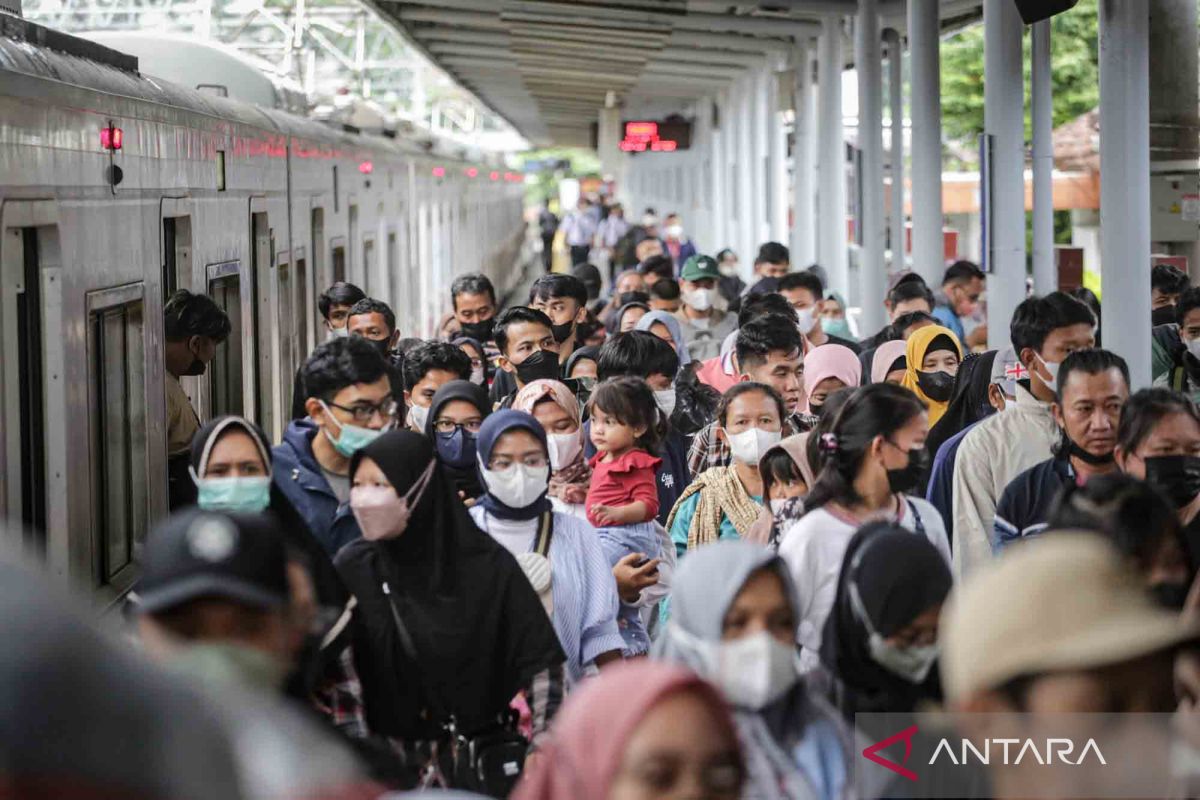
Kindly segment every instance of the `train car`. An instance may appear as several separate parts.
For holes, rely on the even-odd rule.
[[[133,57],[0,13],[0,508],[58,577],[89,589],[100,607],[115,602],[136,580],[140,543],[167,507],[162,309],[167,297],[178,288],[207,293],[227,310],[234,330],[204,376],[182,380],[202,419],[223,413],[245,413],[277,440],[286,424],[294,370],[324,335],[315,300],[324,286],[345,278],[394,306],[405,335],[430,336],[447,303],[449,283],[458,272],[484,271],[502,291],[518,279],[513,268],[525,239],[520,178],[494,165],[451,158],[425,142],[345,131],[279,110],[258,107],[142,75]]]

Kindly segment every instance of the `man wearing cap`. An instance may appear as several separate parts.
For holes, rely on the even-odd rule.
[[[719,356],[722,341],[737,328],[737,317],[714,306],[718,297],[717,284],[721,277],[718,264],[712,257],[704,255],[693,255],[687,259],[682,268],[680,284],[682,308],[674,315],[679,321],[691,360],[699,362]]]

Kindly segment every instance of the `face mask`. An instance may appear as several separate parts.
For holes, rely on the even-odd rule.
[[[773,499],[769,501],[769,506],[773,517],[778,517],[782,512],[784,507],[788,501],[788,499]]]
[[[761,710],[786,694],[799,680],[795,648],[779,641],[765,631],[736,640],[720,642],[715,649],[715,669],[710,677],[719,686],[729,702],[734,706],[754,710]]]
[[[1146,481],[1158,486],[1164,490],[1177,508],[1181,508],[1191,502],[1200,492],[1200,457],[1187,455],[1180,456],[1161,456],[1144,458]]]
[[[712,300],[710,291],[706,289],[697,289],[692,291],[683,293],[682,298],[683,302],[694,309],[702,312],[711,308],[712,304]]]
[[[583,443],[580,430],[573,433],[559,434],[547,434],[547,444],[551,466],[554,471],[559,471],[571,465],[583,450]]]
[[[956,377],[942,371],[931,372],[917,371],[917,385],[927,397],[935,402],[944,403],[951,399],[953,393]]]
[[[682,239],[684,231],[682,225],[670,225],[665,228],[666,237],[678,240]]]
[[[550,351],[538,350],[533,353],[521,363],[515,365],[516,373],[518,378],[522,384],[527,384],[540,379],[557,380],[559,376],[559,365],[558,354]]]
[[[905,467],[898,469],[887,469],[887,476],[890,492],[895,493],[907,493],[918,485],[927,471],[929,459],[924,448],[920,449],[907,451],[908,463]]]
[[[348,458],[353,456],[355,452],[369,444],[385,431],[371,429],[337,421],[333,414],[324,402],[320,401],[326,415],[326,419],[339,427],[339,433],[336,439],[331,435],[328,425],[322,427],[324,434],[338,453]]]
[[[816,326],[817,322],[817,318],[815,314],[815,307],[810,307],[797,310],[798,320],[797,327],[801,334],[807,336]]]
[[[1189,586],[1185,583],[1164,582],[1151,585],[1150,591],[1156,602],[1163,607],[1172,610],[1182,610],[1186,601],[1189,590]]]
[[[498,501],[512,509],[521,509],[529,507],[539,500],[547,492],[550,469],[549,465],[538,468],[529,467],[522,464],[514,464],[503,470],[490,470],[483,466],[482,458],[478,458],[484,481],[490,494]]]
[[[748,465],[757,466],[765,453],[781,441],[783,435],[778,431],[765,431],[758,428],[750,428],[740,433],[734,434],[726,433],[732,455],[736,461]]]
[[[1035,353],[1036,358],[1040,361],[1045,368],[1050,378],[1047,386],[1053,387],[1057,380],[1061,362],[1049,362],[1043,359],[1040,355]]]
[[[486,381],[486,375],[483,366],[472,370],[470,381],[477,386],[483,386]]]
[[[440,461],[449,466],[461,468],[468,467],[474,463],[476,456],[476,447],[477,437],[466,431],[462,426],[457,426],[454,431],[447,433],[435,432],[435,446]]]
[[[369,541],[377,541],[399,537],[405,531],[413,510],[419,503],[424,492],[430,481],[437,463],[435,458],[426,468],[404,497],[399,497],[393,488],[380,486],[360,486],[351,488],[350,505],[364,538]]]
[[[407,418],[407,424],[410,429],[423,433],[425,432],[430,408],[424,407],[413,404],[409,410]]]
[[[217,511],[257,513],[266,509],[270,503],[271,478],[265,476],[243,477],[197,478],[194,471],[189,468],[198,490],[197,505],[203,509]]]
[[[1176,305],[1168,305],[1152,310],[1152,325],[1157,326],[1176,322]]]
[[[672,415],[677,405],[677,394],[674,388],[663,390],[657,390],[653,392],[656,404],[663,416],[669,419]]]
[[[719,272],[724,276],[729,277],[734,277],[738,275],[739,271],[737,262],[727,263],[723,262],[718,265]]]
[[[182,375],[187,376],[198,376],[204,374],[207,365],[193,353],[193,359],[187,368],[183,371]]]
[[[569,338],[575,327],[575,323],[572,321],[565,323],[551,326],[553,336],[556,342],[561,343],[565,341]]]
[[[868,646],[870,657],[879,665],[896,675],[914,684],[920,684],[925,680],[938,657],[938,648],[936,644],[920,646],[901,647],[891,644],[875,629],[868,616],[855,585],[851,583],[849,589],[849,596],[854,613],[868,633]]]
[[[617,307],[619,308],[634,302],[640,301],[645,297],[644,293],[638,292],[625,292],[618,295],[618,300]]]
[[[1112,451],[1099,455],[1094,454],[1086,450],[1069,437],[1064,429],[1061,434],[1065,442],[1068,455],[1074,457],[1078,458],[1086,464],[1095,465],[1102,465],[1111,464],[1114,460],[1114,452]]]
[[[495,319],[491,318],[486,320],[470,323],[460,323],[461,331],[462,335],[480,342],[490,341],[492,338]]]
[[[330,328],[329,333],[329,338],[330,340],[342,338],[347,338],[349,334],[348,326],[344,325],[342,327]]]
[[[1200,362],[1200,339],[1185,341],[1185,345],[1188,353],[1196,360]]]
[[[848,321],[844,318],[822,318],[821,323],[823,329],[827,334],[845,339],[853,339],[853,334],[849,326]]]
[[[378,340],[361,337],[375,348],[379,352],[380,356],[386,359],[390,352],[391,337],[387,337],[383,339]]]

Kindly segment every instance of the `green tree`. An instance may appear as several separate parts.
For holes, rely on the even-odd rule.
[[[1061,125],[1096,107],[1099,102],[1098,38],[1098,15],[1097,0],[1082,0],[1074,9],[1052,18],[1052,73],[1054,126]],[[984,130],[984,32],[981,24],[970,27],[943,41],[941,48],[942,69],[941,84],[944,134],[950,140],[972,142]],[[1027,30],[1024,39],[1024,86],[1029,86],[1030,67],[1029,52],[1030,36]],[[1031,130],[1028,94],[1026,89],[1025,129],[1027,139]]]
[[[565,178],[581,178],[600,175],[600,163],[598,155],[590,149],[565,147],[555,147],[528,151],[518,155],[523,170],[529,162],[539,162],[545,165],[566,162],[570,165],[565,169],[546,166],[536,172],[536,183],[527,184],[526,195],[526,203],[537,204],[558,196],[558,182]]]

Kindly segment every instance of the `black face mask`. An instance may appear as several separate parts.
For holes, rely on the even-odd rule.
[[[908,463],[904,468],[887,470],[887,475],[890,491],[894,493],[906,493],[918,486],[924,477],[929,467],[929,458],[927,452],[923,448],[907,451]]]
[[[575,327],[575,323],[572,321],[562,324],[552,324],[551,329],[556,342],[561,343],[567,340],[570,336]]]
[[[1186,583],[1163,582],[1154,584],[1150,587],[1150,592],[1158,604],[1165,608],[1173,610],[1182,610],[1188,594],[1189,588]]]
[[[385,360],[388,358],[390,351],[391,337],[387,337],[383,339],[378,340],[361,337],[373,346]]]
[[[649,298],[648,293],[634,291],[632,292],[626,292],[618,295],[617,307],[619,308],[634,302],[647,302]]]
[[[1111,464],[1114,460],[1114,454],[1113,450],[1101,455],[1094,454],[1086,450],[1069,437],[1064,429],[1061,434],[1066,445],[1066,449],[1069,456],[1076,457],[1087,464],[1097,466]]]
[[[518,377],[521,383],[526,385],[540,379],[555,380],[559,379],[559,365],[558,354],[547,350],[540,350],[533,353],[521,363],[514,365]]]
[[[480,342],[490,341],[493,337],[493,333],[495,317],[472,323],[461,323],[461,331],[462,335]]]
[[[1157,326],[1176,322],[1176,305],[1169,305],[1152,310],[1152,325]]]
[[[917,371],[917,383],[922,392],[933,401],[941,403],[947,402],[951,399],[957,377],[941,371],[933,372]]]
[[[206,363],[203,361],[193,353],[193,360],[181,375],[188,376],[196,376],[203,375],[206,370]]]
[[[1200,456],[1181,455],[1149,457],[1144,459],[1146,480],[1164,490],[1177,508],[1185,506],[1193,500],[1200,491]]]

